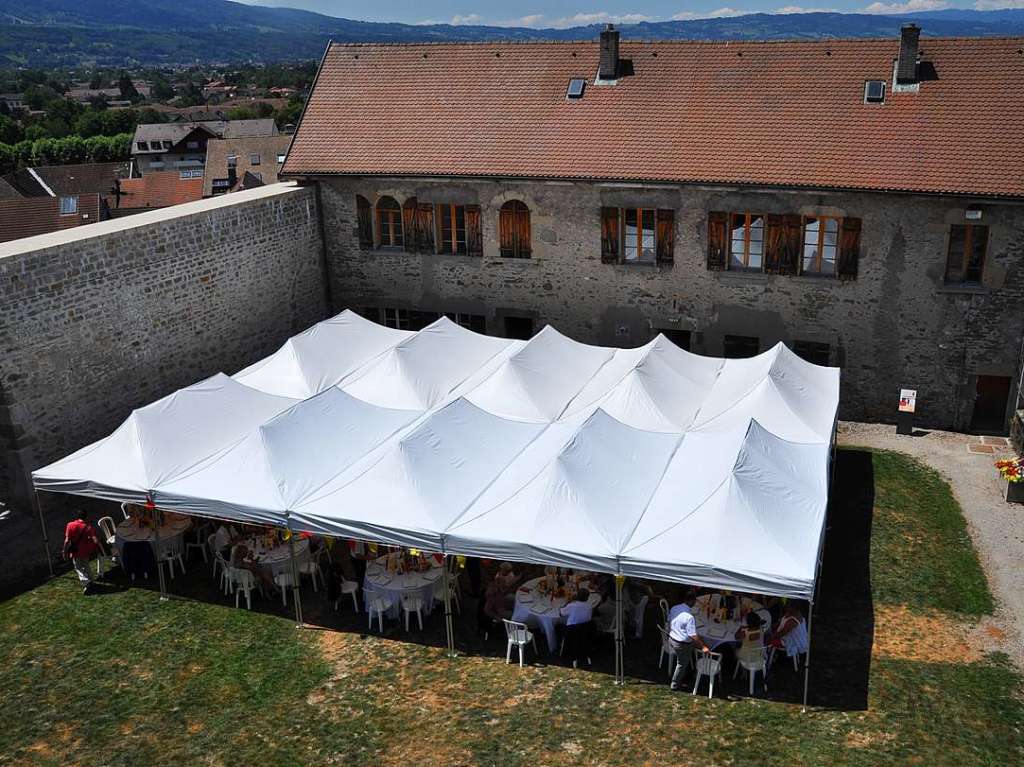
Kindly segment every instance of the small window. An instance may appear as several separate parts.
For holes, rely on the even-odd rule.
[[[357,231],[359,243],[359,247],[363,249],[371,249],[373,246],[373,230],[371,206],[368,200],[361,195],[356,195],[357,221]]]
[[[945,283],[952,285],[981,285],[988,240],[988,226],[979,224],[963,224],[961,225],[952,225],[950,229],[945,278]]]
[[[444,315],[457,324],[468,329],[482,334],[486,332],[486,316],[466,313],[455,313],[449,312]]]
[[[510,200],[502,205],[499,214],[499,233],[501,258],[531,258],[531,248],[530,212],[528,207],[519,200]]]
[[[257,166],[261,164],[261,155],[254,153],[249,155],[250,165]]]
[[[198,141],[189,141],[185,144],[187,149],[192,150],[199,149],[200,145]]]
[[[381,197],[377,204],[377,217],[379,237],[380,247],[402,247],[404,242],[403,233],[402,208],[393,197]]]
[[[526,317],[506,316],[504,319],[504,336],[509,339],[528,340],[534,336],[534,323],[532,318]]]
[[[623,259],[624,263],[654,263],[656,256],[656,241],[655,228],[656,214],[654,209],[640,209],[626,208],[624,212],[624,228]]]
[[[202,178],[204,174],[203,169],[184,169],[180,171],[180,179]]]
[[[286,158],[286,154],[280,153],[276,155],[276,160],[278,164],[283,164]]]
[[[880,80],[870,80],[865,82],[864,93],[864,99],[865,103],[883,103],[885,98],[885,89],[886,85],[884,81]]]
[[[464,255],[468,252],[467,245],[466,212],[465,206],[449,204],[438,204],[438,211],[439,225],[441,235],[440,252],[455,255]]]
[[[802,260],[802,273],[807,274],[817,274],[835,276],[839,231],[839,219],[833,218],[818,217],[805,219],[804,230]]]
[[[399,329],[409,329],[410,320],[408,311],[403,309],[397,309],[385,308],[381,310],[382,316],[382,324],[388,327]]]
[[[173,145],[173,144],[170,140],[166,140],[162,142],[162,145],[164,149],[171,149]]]
[[[796,340],[793,343],[792,349],[797,355],[806,361],[817,365],[826,366],[830,366],[830,346],[828,343]]]
[[[227,167],[230,169],[237,167],[237,156],[233,155],[230,155],[226,157],[227,163]]]
[[[142,141],[138,141],[137,146],[138,150],[143,151],[149,151],[149,146],[148,142]]]
[[[731,215],[730,255],[729,270],[739,270],[760,271],[762,267],[765,221],[763,215],[747,213],[739,213]]]
[[[78,197],[68,196],[70,197],[62,197],[59,199],[60,213],[62,215],[73,215],[77,213],[78,209]]]
[[[723,356],[728,359],[734,359],[749,358],[755,356],[759,353],[759,338],[753,337],[734,335],[726,335],[724,339],[723,352]]]
[[[582,78],[572,78],[569,83],[566,95],[568,99],[580,99],[584,95],[586,80]]]

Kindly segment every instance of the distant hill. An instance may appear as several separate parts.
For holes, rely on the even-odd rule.
[[[157,65],[243,61],[264,62],[318,58],[328,41],[397,42],[596,39],[600,25],[558,29],[511,28],[480,26],[416,25],[354,21],[299,10],[245,5],[225,0],[0,0],[0,66]],[[626,38],[661,39],[774,39],[896,36],[901,22],[916,21],[929,36],[1024,35],[1024,9],[991,11],[949,10],[899,16],[823,13],[797,14],[754,14],[729,18],[657,22],[620,26]]]

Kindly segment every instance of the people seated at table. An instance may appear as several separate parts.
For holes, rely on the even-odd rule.
[[[777,649],[785,649],[787,656],[791,656],[806,652],[809,644],[809,640],[803,615],[796,603],[791,600],[785,604],[782,618],[774,632],[770,645]]]
[[[671,690],[681,690],[692,665],[693,657],[698,649],[704,652],[710,651],[707,644],[697,633],[695,618],[692,611],[697,597],[693,592],[688,592],[681,603],[672,608],[668,627],[669,643],[676,656],[676,665],[670,684]]]
[[[762,619],[754,612],[746,613],[745,624],[735,631],[735,638],[742,643],[736,650],[736,658],[756,660],[761,655],[764,645],[764,629]]]
[[[280,590],[274,580],[270,569],[259,565],[246,544],[241,542],[233,545],[230,553],[229,566],[236,569],[242,569],[250,571],[260,584],[268,591],[273,594],[280,594]]]
[[[229,559],[230,555],[230,547],[238,540],[239,535],[236,529],[232,525],[231,527],[221,524],[214,533],[214,542],[215,550],[221,554],[224,559]]]
[[[590,603],[590,593],[585,587],[579,589],[574,600],[567,603],[559,610],[559,614],[565,618],[564,651],[566,657],[570,658],[574,667],[578,666],[579,662],[585,660],[589,663],[590,646],[593,629],[593,609]]]

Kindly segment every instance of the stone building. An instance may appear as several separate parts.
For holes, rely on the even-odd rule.
[[[622,346],[640,345],[659,332],[697,353],[745,357],[782,341],[815,362],[843,367],[841,418],[892,420],[901,388],[917,389],[919,424],[1002,432],[1017,398],[1024,317],[1024,105],[1018,84],[1024,74],[1024,39],[919,39],[917,27],[907,26],[898,40],[834,40],[803,42],[622,42],[610,27],[596,42],[402,45],[334,45],[329,47],[282,173],[318,188],[333,308],[351,307],[390,325],[416,328],[445,313],[477,331],[521,337],[549,323],[578,340]]]

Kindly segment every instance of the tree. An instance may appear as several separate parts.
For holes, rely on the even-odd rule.
[[[24,131],[22,127],[18,122],[7,116],[0,116],[0,143],[7,144],[14,144],[24,139]]]
[[[103,88],[105,85],[105,81],[100,72],[97,70],[92,73],[89,82],[89,88],[94,90]]]
[[[175,94],[174,89],[164,76],[160,75],[155,75],[152,80],[151,95],[152,99],[158,102],[167,102],[174,98]]]
[[[24,100],[27,106],[33,110],[42,110],[47,108],[50,103],[56,100],[60,100],[60,95],[52,88],[46,85],[34,85],[27,88],[24,92]]]
[[[287,124],[296,125],[302,113],[304,102],[301,98],[293,98],[288,104],[280,109],[275,116],[275,122],[279,128],[284,128]]]
[[[245,120],[256,119],[257,115],[256,111],[251,106],[242,106],[229,109],[226,114],[227,120]]]
[[[130,101],[134,103],[138,102],[141,98],[130,77],[127,72],[122,71],[118,81],[118,86],[122,100]]]

